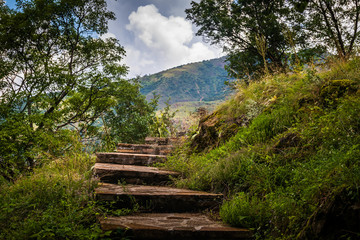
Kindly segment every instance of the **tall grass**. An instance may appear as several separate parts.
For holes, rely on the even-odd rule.
[[[35,169],[31,175],[21,177],[14,183],[3,184],[1,187],[0,204],[0,239],[96,239],[101,235],[101,231],[96,221],[96,215],[99,214],[93,198],[93,190],[97,182],[91,179],[92,173],[91,168],[95,162],[94,157],[87,154],[76,151],[67,154],[52,161],[39,168]]]
[[[348,202],[356,202],[360,197],[360,76],[360,59],[356,58],[348,62],[335,64],[321,72],[311,69],[297,74],[268,76],[260,81],[241,88],[236,96],[221,106],[218,111],[226,117],[246,115],[250,120],[249,125],[240,127],[235,135],[222,145],[207,152],[189,155],[187,147],[169,159],[166,167],[183,172],[184,178],[176,181],[176,185],[194,189],[211,190],[225,193],[227,199],[221,207],[220,214],[224,221],[235,226],[243,226],[253,229],[259,239],[273,239],[318,238],[316,231],[312,228],[324,207],[332,204],[337,196],[346,194]],[[335,233],[332,239],[341,238],[357,239],[356,232]]]

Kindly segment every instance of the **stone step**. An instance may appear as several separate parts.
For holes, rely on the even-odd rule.
[[[134,153],[143,154],[162,155],[166,155],[170,153],[174,147],[171,145],[160,145],[140,144],[135,144],[119,143],[117,147],[117,152],[126,153]]]
[[[139,154],[129,153],[106,152],[105,152],[98,152],[100,153],[96,153],[97,158],[96,162],[99,163],[111,163],[125,165],[134,165],[145,166],[152,165],[156,163],[164,162],[166,160],[166,156],[164,155]]]
[[[105,231],[121,229],[126,230],[125,234],[132,239],[139,239],[178,240],[182,239],[191,240],[213,240],[252,239],[252,232],[246,229],[240,228],[234,228],[211,219],[207,216],[203,214],[177,213],[160,213],[146,214],[142,213],[128,216],[116,217],[110,217],[100,220],[101,228]]]
[[[95,163],[94,170],[94,174],[99,177],[101,182],[114,183],[125,182],[131,184],[154,184],[163,185],[167,183],[170,179],[170,177],[175,177],[179,176],[179,173],[171,171],[161,170],[157,168],[153,167],[138,166],[132,165],[125,165],[106,163]]]
[[[166,145],[171,145],[177,143],[179,140],[179,138],[173,137],[166,138],[160,137],[146,137],[145,140],[145,144],[149,144]]]
[[[95,189],[95,193],[98,200],[112,202],[114,207],[115,206],[130,208],[134,207],[134,204],[138,204],[144,207],[139,210],[163,212],[198,212],[207,209],[217,209],[223,199],[223,195],[198,191],[194,191],[186,189],[182,189],[163,186],[126,185],[108,184],[104,183],[99,185],[99,187]]]

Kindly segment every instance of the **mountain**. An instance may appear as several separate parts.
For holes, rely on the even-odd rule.
[[[228,80],[227,73],[224,68],[225,57],[194,63],[184,65],[167,70],[154,74],[141,77],[140,81],[143,87],[140,92],[145,95],[150,100],[153,96],[153,92],[161,95],[159,102],[160,107],[164,106],[164,102],[170,97],[170,104],[182,102],[205,102],[223,100],[230,92],[230,88],[223,83]]]

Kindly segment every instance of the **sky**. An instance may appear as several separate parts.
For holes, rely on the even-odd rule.
[[[196,29],[190,21],[186,20],[185,8],[190,8],[191,0],[107,0],[109,10],[113,11],[116,15],[117,19],[109,22],[109,32],[105,35],[101,36],[102,38],[111,37],[116,37],[125,49],[126,53],[123,63],[129,67],[129,71],[128,78],[156,73],[167,69],[188,63],[217,58],[223,56],[221,48],[203,42],[201,37],[195,35]],[[15,0],[7,0],[6,3],[11,7],[15,5]]]

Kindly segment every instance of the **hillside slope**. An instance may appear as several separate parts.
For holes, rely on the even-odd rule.
[[[139,79],[143,87],[140,92],[145,95],[150,100],[153,96],[153,92],[161,95],[159,102],[161,107],[167,99],[171,98],[170,104],[181,102],[198,101],[211,101],[222,100],[231,91],[224,83],[228,78],[227,73],[224,69],[225,62],[224,64],[225,57],[221,58],[189,64],[170,69],[156,74],[144,76]]]
[[[319,239],[324,240],[359,239],[360,219],[360,83],[360,58],[355,58],[350,61],[322,66],[322,70],[308,69],[302,72],[267,76],[247,86],[241,86],[233,97],[220,106],[216,111],[201,120],[198,127],[188,139],[188,143],[166,162],[166,168],[182,172],[184,178],[176,181],[177,186],[200,190],[211,190],[227,194],[228,199],[219,210],[221,218],[232,225],[254,229],[256,239]]]

